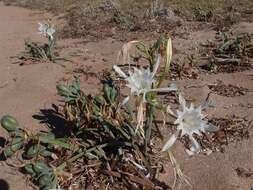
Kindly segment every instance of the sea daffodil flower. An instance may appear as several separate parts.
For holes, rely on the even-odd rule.
[[[48,23],[38,23],[39,25],[39,29],[38,27],[39,34],[40,34],[42,35],[50,38],[50,40],[53,40],[54,36],[53,38],[53,35],[56,31],[53,26],[52,26]]]
[[[154,66],[153,72],[150,71],[150,68],[145,69],[143,68],[137,69],[139,68],[133,67],[133,72],[130,70],[128,71],[128,75],[124,73],[121,69],[121,68],[116,65],[113,66],[113,68],[118,74],[121,77],[126,81],[127,81],[127,85],[130,89],[131,91],[131,95],[139,96],[143,96],[143,102],[146,102],[146,93],[151,92],[161,92],[176,91],[177,89],[178,88],[174,85],[169,86],[171,87],[163,88],[153,88],[153,85],[157,82],[154,78],[159,67],[160,63],[160,57],[158,57],[156,62]],[[129,99],[129,97],[126,98]]]
[[[176,121],[173,123],[177,125],[177,130],[175,134],[173,134],[170,138],[165,144],[162,149],[162,151],[166,151],[170,149],[176,141],[179,136],[180,132],[181,133],[181,137],[185,135],[187,135],[191,141],[192,142],[192,146],[190,148],[190,152],[188,149],[187,152],[188,154],[197,153],[201,150],[201,148],[199,144],[195,138],[194,138],[193,134],[201,135],[201,133],[210,132],[214,132],[218,130],[218,128],[204,120],[202,120],[206,117],[200,112],[202,112],[202,108],[200,105],[198,108],[194,108],[194,107],[193,103],[189,108],[186,106],[186,102],[184,98],[180,95],[179,96],[179,102],[183,110],[181,111],[178,110],[176,115],[170,110],[169,112],[175,116],[176,117],[177,117]]]

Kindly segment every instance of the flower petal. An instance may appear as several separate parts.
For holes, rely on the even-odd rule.
[[[190,150],[187,149],[185,150],[186,152],[189,156],[192,156],[196,153]]]
[[[40,34],[42,31],[42,24],[41,23],[37,23],[39,24],[39,27],[38,30]]]
[[[197,113],[202,116],[202,112],[201,114],[202,110],[202,106],[200,104],[200,106],[196,108]]]
[[[211,107],[211,108],[215,107],[215,102],[209,99],[207,100],[206,101],[202,103],[202,110],[206,109]]]
[[[173,91],[177,91],[178,89],[176,86],[172,85],[170,87],[164,88],[158,88],[149,90],[149,92],[166,92]]]
[[[186,107],[186,102],[184,98],[180,93],[179,96],[179,102],[183,109],[184,111]]]
[[[177,116],[172,110],[170,105],[168,105],[166,109],[166,112],[175,117],[177,117]]]
[[[189,135],[189,137],[192,143],[192,145],[190,149],[192,152],[198,153],[201,149],[201,148],[199,144],[196,140],[192,135]]]
[[[177,85],[175,83],[171,83],[169,86],[169,88],[174,89],[174,91],[175,91],[179,90]]]
[[[57,31],[55,29],[51,27],[52,28],[48,28],[47,30],[47,34],[52,38],[53,38],[53,34]]]
[[[124,99],[122,102],[121,106],[123,106],[129,101],[130,97],[128,96],[125,98]]]
[[[171,38],[169,38],[167,43],[166,54],[166,65],[170,65],[172,58],[172,43]]]
[[[162,152],[166,151],[172,147],[176,141],[177,139],[177,135],[175,134],[173,134],[170,138],[165,144],[162,149]]]
[[[191,102],[189,110],[192,111],[194,111],[194,104],[192,103]]]
[[[127,76],[121,69],[121,67],[120,69],[117,65],[113,65],[113,68],[115,71],[116,72],[122,77],[125,78],[127,78]]]
[[[158,55],[158,57],[153,69],[152,76],[153,79],[159,67],[160,63],[160,55]]]
[[[216,126],[210,123],[209,123],[205,125],[205,130],[209,132],[215,132],[219,130],[220,129]]]

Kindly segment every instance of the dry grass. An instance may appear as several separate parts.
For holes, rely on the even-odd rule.
[[[172,7],[181,14],[185,16],[191,17],[195,14],[193,10],[197,8],[201,9],[203,11],[208,11],[210,10],[215,12],[220,11],[226,9],[231,9],[231,7],[233,11],[243,12],[248,10],[252,10],[253,6],[253,2],[250,0],[240,0],[242,1],[234,0],[208,0],[210,1],[202,0],[137,0],[139,1],[133,0],[75,0],[43,0],[45,1],[37,0],[2,0],[7,4],[13,4],[27,7],[36,8],[47,9],[52,10],[56,12],[60,12],[68,10],[71,6],[75,5],[92,6],[97,5],[102,3],[106,3],[110,2],[116,5],[121,10],[125,12],[133,12],[138,9],[142,9],[146,10],[155,2],[165,7]]]
[[[67,22],[63,30],[63,37],[68,37],[75,38],[91,36],[97,38],[101,38],[118,35],[124,36],[126,35],[121,33],[124,31],[142,32],[157,31],[161,32],[170,30],[178,26],[182,26],[182,21],[192,21],[209,22],[214,23],[219,31],[241,21],[252,21],[253,4],[253,0],[212,0],[208,1],[204,0],[123,0],[46,0],[2,0],[7,4],[21,6],[36,9],[40,9],[50,11],[56,14],[64,15]],[[117,29],[112,31],[115,27]]]

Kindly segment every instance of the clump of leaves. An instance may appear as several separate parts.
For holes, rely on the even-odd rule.
[[[234,10],[227,10],[226,13],[222,14],[223,15],[217,14],[215,15],[213,19],[213,20],[216,25],[216,29],[219,31],[226,31],[233,25],[237,23],[239,23],[239,22],[241,18],[241,17],[240,13]]]
[[[163,2],[162,2],[159,0],[155,0],[151,2],[149,8],[146,10],[145,15],[145,16],[149,18],[153,18],[158,16],[162,13],[166,11],[166,9],[164,7]]]
[[[29,60],[34,61],[40,61],[45,62],[49,60],[52,61],[53,59],[52,54],[53,53],[48,50],[50,49],[48,45],[49,44],[41,44],[34,42],[29,41],[25,41],[25,51],[21,53],[18,57],[20,59],[25,61]]]
[[[24,170],[27,173],[31,175],[33,179],[37,179],[36,182],[38,184],[39,188],[44,190],[53,189],[57,189],[58,185],[58,179],[54,172],[54,170],[42,161],[35,161],[37,162],[25,165]]]
[[[249,33],[242,33],[235,36],[227,33],[220,33],[218,37],[218,41],[215,43],[209,43],[205,45],[209,48],[208,56],[209,54],[209,62],[208,64],[203,66],[204,69],[216,72],[231,72],[249,69],[252,68],[251,62],[253,58],[253,35]]]
[[[213,16],[213,11],[211,7],[204,8],[199,6],[198,7],[194,7],[193,10],[194,16],[197,21],[207,22],[211,20]]]
[[[135,126],[131,116],[130,111],[122,108],[118,89],[112,84],[105,84],[101,95],[94,96],[86,95],[80,88],[78,80],[75,80],[70,86],[62,85],[57,86],[58,93],[63,97],[65,103],[63,110],[68,128],[64,135],[60,137],[56,137],[52,132],[32,134],[20,127],[16,119],[10,116],[4,116],[1,121],[2,126],[9,134],[9,139],[3,151],[4,156],[7,158],[20,155],[21,154],[24,159],[28,160],[22,170],[31,175],[32,181],[44,190],[52,189],[58,187],[69,187],[80,177],[73,168],[79,169],[93,160],[99,161],[98,167],[98,177],[104,176],[108,184],[113,185],[111,179],[121,182],[123,179],[123,189],[128,189],[128,187],[136,187],[146,189],[154,188],[157,184],[151,168],[151,164],[143,151],[144,140],[140,133],[135,131]],[[83,177],[88,177],[89,173],[82,173]],[[82,181],[84,188],[89,185]],[[88,164],[82,171],[90,167]],[[152,174],[149,178],[143,177]]]
[[[118,11],[114,13],[113,17],[113,21],[117,24],[123,29],[131,30],[130,29],[132,28],[133,24],[132,18],[129,15],[125,15],[121,13]]]
[[[245,33],[239,34],[234,37],[230,35],[225,33],[222,33],[220,34],[221,38],[221,42],[215,50],[214,48],[214,51],[216,54],[221,56],[225,54],[230,55],[230,57],[234,57],[239,58],[243,56],[247,56],[251,58],[253,58],[252,45],[253,34]]]

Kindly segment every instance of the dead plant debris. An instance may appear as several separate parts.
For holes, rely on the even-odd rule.
[[[227,85],[222,82],[223,81],[218,81],[217,83],[212,85],[208,85],[209,89],[213,91],[215,93],[222,96],[233,97],[237,96],[241,96],[245,95],[248,91],[248,89],[241,87],[240,87],[230,84]]]
[[[221,72],[225,72],[229,73],[241,71],[249,70],[253,68],[253,34],[247,33],[243,33],[236,35],[229,33],[219,33],[215,41],[210,41],[206,44],[201,44],[208,49],[206,49],[204,54],[207,55],[208,63],[200,67],[210,72],[218,73]]]
[[[253,177],[253,171],[251,169],[247,169],[240,167],[239,167],[235,169],[236,172],[239,177],[245,178],[249,178]]]

